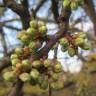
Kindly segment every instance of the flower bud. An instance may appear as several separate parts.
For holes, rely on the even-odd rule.
[[[68,7],[70,3],[70,1],[68,0],[64,0],[63,2],[63,6],[66,7]]]
[[[18,55],[16,54],[12,54],[10,58],[12,59],[10,60],[14,59],[17,59],[18,57]]]
[[[23,35],[21,38],[21,41],[25,43],[27,43],[29,41],[29,37],[27,35]]]
[[[6,72],[3,74],[3,78],[7,81],[11,82],[15,81],[16,77],[14,76],[13,72]]]
[[[12,61],[12,66],[17,66],[15,65],[21,61],[18,59],[12,59],[11,63]]]
[[[40,74],[38,71],[39,70],[33,69],[32,70],[30,73],[31,77],[36,80],[39,78]]]
[[[28,67],[30,65],[30,61],[27,59],[26,59],[22,61],[22,66],[24,67]]]
[[[62,71],[62,66],[60,62],[56,63],[58,64],[54,64],[54,72],[56,72],[57,73]]]
[[[32,66],[35,68],[39,68],[41,65],[41,61],[39,60],[35,60],[37,61],[33,61]]]
[[[39,28],[39,32],[43,35],[46,34],[47,30],[46,26],[42,26]]]
[[[35,28],[31,28],[27,29],[27,32],[25,32],[29,35],[33,35],[32,36],[35,34],[36,30]]]
[[[79,38],[81,38],[85,39],[86,37],[86,33],[84,32],[79,32],[78,35]]]
[[[60,44],[64,47],[68,46],[69,42],[68,42],[67,38],[63,37],[65,38],[60,39]]]
[[[58,80],[58,74],[54,73],[51,75],[51,77],[54,82]]]
[[[72,2],[71,5],[70,5],[72,10],[76,10],[78,6],[79,5],[75,2]]]
[[[84,39],[79,37],[80,38],[76,38],[75,40],[75,44],[78,46],[82,45],[84,43]]]
[[[19,77],[21,80],[21,81],[25,82],[29,82],[31,80],[31,76],[27,73],[23,73],[19,75]]]
[[[76,52],[74,48],[70,47],[68,49],[68,53],[72,58],[75,54],[76,56]]]
[[[46,59],[45,61],[44,59],[44,66],[46,67],[50,67],[52,62],[51,61],[50,59]]]
[[[30,20],[30,27],[32,28],[36,28],[38,26],[38,22],[36,20],[32,20],[31,22]]]
[[[17,48],[16,47],[15,52],[17,55],[21,55],[23,53],[23,49],[21,48]]]

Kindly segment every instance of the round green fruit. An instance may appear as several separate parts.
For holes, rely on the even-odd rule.
[[[30,74],[27,73],[23,73],[19,75],[20,80],[24,82],[28,82],[32,79],[31,78]]]
[[[71,5],[70,5],[72,10],[76,10],[78,6],[79,5],[75,2],[72,2]]]
[[[68,46],[69,42],[68,42],[67,38],[63,37],[65,38],[60,39],[60,44],[64,47]]]
[[[30,74],[32,78],[33,79],[38,80],[38,79],[40,75],[39,71],[35,69],[32,69],[32,72],[31,70]]]
[[[22,61],[22,65],[23,67],[27,67],[31,64],[30,63],[29,59],[26,59]]]
[[[31,22],[30,20],[30,27],[32,28],[36,28],[38,26],[38,22],[36,20],[32,20]]]
[[[7,81],[11,82],[15,81],[16,78],[14,74],[12,73],[14,72],[6,72],[3,74],[3,78]]]
[[[33,61],[32,66],[35,68],[39,68],[41,65],[41,61],[39,60],[35,60],[37,61]]]
[[[30,46],[28,46],[30,50],[33,50],[37,48],[36,42],[32,41],[29,45]]]
[[[81,38],[85,39],[86,37],[86,33],[84,32],[79,32],[78,35],[79,38]]]
[[[22,33],[19,33],[16,35],[17,39],[21,39],[22,35]]]
[[[23,49],[21,48],[17,48],[16,47],[15,52],[17,55],[21,55],[23,53]]]
[[[46,59],[45,61],[44,59],[44,66],[46,67],[50,67],[52,62],[50,59]]]
[[[27,35],[23,35],[21,38],[21,41],[26,43],[27,42],[29,41],[29,37]]]

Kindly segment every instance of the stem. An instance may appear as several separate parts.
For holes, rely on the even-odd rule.
[[[49,96],[52,96],[52,90],[49,82]]]

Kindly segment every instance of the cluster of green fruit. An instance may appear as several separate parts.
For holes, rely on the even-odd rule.
[[[68,53],[72,58],[74,55],[78,55],[78,49],[79,47],[85,50],[89,50],[91,47],[90,42],[89,44],[86,40],[86,33],[82,32],[77,33],[79,34],[73,34],[69,36],[68,35],[60,39],[60,45],[62,46],[61,49],[63,52],[68,51]]]
[[[81,6],[85,3],[84,2],[83,0],[64,0],[63,2],[63,6],[66,7],[71,6],[69,7],[73,10],[75,10],[79,7],[77,6]]]
[[[60,82],[62,81],[59,81],[59,73],[62,72],[63,68],[62,70],[62,66],[60,62],[56,60],[54,61],[50,59],[40,60],[38,60],[32,61],[28,59],[23,59],[25,60],[20,61],[20,59],[18,59],[18,55],[14,54],[12,55],[11,56],[13,70],[8,72],[5,72],[3,76],[6,81],[8,81],[12,82],[16,80],[18,77],[22,82],[26,83],[30,83],[32,85],[36,85],[38,84],[41,89],[47,89],[49,87],[49,83],[50,83],[50,87],[55,90],[57,90],[63,88],[64,84],[63,85],[64,81]],[[25,71],[26,67],[27,68],[31,69],[30,68],[32,69],[28,72]]]

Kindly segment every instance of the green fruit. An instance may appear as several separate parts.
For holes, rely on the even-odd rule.
[[[44,66],[46,67],[50,67],[52,62],[50,59],[46,59],[45,61],[44,59]]]
[[[68,49],[68,53],[72,58],[75,54],[76,56],[76,52],[74,48],[70,47]]]
[[[42,21],[38,21],[38,26],[40,27],[45,26],[45,23]]]
[[[60,44],[64,47],[68,46],[69,42],[68,42],[67,38],[63,37],[65,38],[60,39]]]
[[[41,75],[38,79],[38,84],[43,84],[41,83],[45,80],[44,79]]]
[[[51,77],[54,82],[58,80],[59,78],[58,79],[58,74],[54,73],[51,75]]]
[[[75,2],[72,2],[71,4],[71,8],[72,10],[76,10],[78,6],[79,5]]]
[[[79,32],[78,35],[79,38],[81,38],[85,39],[86,37],[86,33],[82,32]]]
[[[16,64],[17,64],[21,61],[18,59],[12,59],[11,63],[12,61],[12,66],[16,66]]]
[[[34,28],[30,28],[26,30],[28,31],[26,32],[28,35],[32,35],[32,36],[36,33],[36,29]]]
[[[15,81],[16,78],[14,74],[12,73],[14,72],[7,72],[3,74],[3,78],[7,81],[11,82]]]
[[[35,69],[32,69],[32,72],[31,70],[30,74],[32,78],[33,79],[38,80],[38,79],[40,75],[39,71]]]
[[[54,71],[57,73],[62,71],[62,67],[61,63],[58,62],[57,64],[54,64]]]
[[[46,26],[42,26],[39,28],[39,32],[43,35],[46,34],[47,30]]]
[[[21,48],[17,48],[16,47],[15,52],[17,55],[21,55],[23,53],[23,49]]]
[[[32,28],[36,28],[38,26],[38,22],[36,20],[32,20],[31,22],[30,20],[30,27]]]
[[[17,59],[18,57],[18,55],[16,54],[12,54],[10,58],[12,59],[10,60],[14,59]]]
[[[27,67],[31,64],[30,63],[29,59],[26,59],[22,61],[22,65],[23,67]]]
[[[68,0],[64,0],[63,2],[63,6],[66,7],[68,7],[70,3],[70,1]]]
[[[30,74],[27,73],[23,73],[19,75],[20,80],[24,82],[28,82],[32,79],[31,78]]]
[[[41,89],[46,90],[48,87],[48,81],[46,80],[42,80],[44,81],[40,84],[39,85]]]
[[[82,49],[87,50],[91,49],[91,44],[87,43],[85,43],[81,46],[80,46]]]
[[[34,61],[33,60],[32,66],[35,68],[39,68],[41,66],[41,62],[38,60]]]
[[[84,39],[79,37],[80,38],[76,38],[75,40],[75,44],[78,46],[82,45],[84,43]]]

